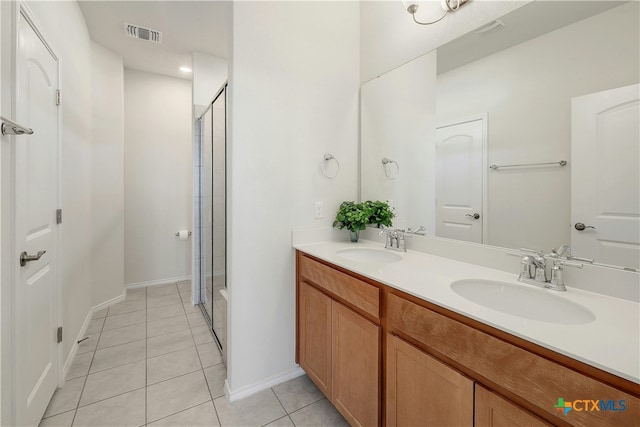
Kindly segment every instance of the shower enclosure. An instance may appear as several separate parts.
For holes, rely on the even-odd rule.
[[[226,87],[226,83],[200,118],[200,173],[199,186],[200,202],[199,211],[200,273],[199,277],[200,293],[200,306],[212,329],[217,343],[223,355],[223,360],[226,364],[226,308],[227,304],[226,283]]]

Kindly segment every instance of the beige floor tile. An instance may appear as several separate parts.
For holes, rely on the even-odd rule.
[[[137,427],[145,424],[145,389],[140,389],[92,404],[78,409],[76,415],[73,426],[100,426]]]
[[[190,302],[183,302],[183,306],[185,310],[185,313],[188,314],[199,312],[200,312],[200,309],[198,305],[194,305]]]
[[[96,311],[92,314],[92,319],[98,319],[103,318],[107,316],[108,308],[103,308],[103,309]]]
[[[316,426],[335,427],[349,427],[349,425],[346,421],[330,402],[326,399],[322,399],[289,415],[296,427]]]
[[[169,283],[171,284],[155,285],[147,287],[147,297],[155,297],[160,296],[178,294],[178,289],[176,283]]]
[[[125,300],[127,301],[131,301],[142,300],[146,299],[146,291],[147,291],[145,287],[141,287],[143,288],[137,288],[127,289],[126,297]]]
[[[162,335],[150,338],[147,339],[147,357],[151,358],[157,356],[179,350],[195,346],[190,329]]]
[[[67,380],[75,378],[82,377],[87,375],[93,358],[93,353],[85,353],[83,354],[76,354],[73,362],[67,374],[66,378]]]
[[[153,385],[147,387],[147,422],[152,422],[184,410],[209,401],[210,397],[203,372],[200,370],[195,372]]]
[[[73,410],[77,407],[85,380],[85,376],[80,378],[72,379],[65,382],[63,388],[56,390],[45,412],[44,417],[49,417]]]
[[[215,399],[219,397],[224,396],[224,385],[227,374],[225,366],[223,364],[219,364],[204,369],[204,372],[212,399]]]
[[[88,335],[99,333],[100,333],[103,327],[105,320],[105,318],[97,318],[99,319],[94,319],[90,320],[86,330],[85,333]]]
[[[152,296],[147,295],[147,308],[154,308],[181,303],[182,301],[177,291],[175,294],[164,295]]]
[[[210,401],[205,403],[183,411],[152,423],[148,424],[149,427],[185,427],[189,426],[200,427],[216,427],[220,425],[212,402]]]
[[[290,413],[294,412],[310,404],[320,400],[325,397],[322,393],[308,377],[306,374],[281,384],[274,386],[273,389],[275,393],[287,412]]]
[[[78,354],[93,352],[96,350],[100,334],[98,333],[96,334],[88,335],[87,334],[88,338],[81,342],[78,346]]]
[[[191,329],[195,343],[198,345],[214,341],[213,334],[211,330],[208,326],[199,326],[191,328]]]
[[[88,376],[80,402],[80,406],[84,406],[140,388],[145,387],[145,360],[113,368],[93,374]]]
[[[190,291],[192,287],[192,284],[190,280],[184,280],[186,281],[181,281],[177,283],[178,290],[181,292],[183,292]]]
[[[222,358],[219,350],[215,342],[210,342],[197,346],[198,354],[199,354],[203,369],[204,368],[208,367],[222,363]]]
[[[182,304],[175,304],[156,308],[147,309],[147,322],[155,321],[161,319],[185,315],[184,308]]]
[[[143,323],[147,321],[145,311],[137,311],[133,312],[117,315],[110,316],[106,318],[103,330],[103,332],[128,326]]]
[[[186,349],[147,359],[147,384],[153,384],[183,375],[201,369],[197,353],[195,347],[191,347]]]
[[[189,313],[191,314],[187,314],[187,316],[189,323],[191,327],[204,326],[208,325],[207,324],[202,314],[203,313]]]
[[[289,416],[285,416],[266,425],[265,427],[295,427]]]
[[[52,417],[42,419],[38,427],[71,427],[76,411],[72,410]]]
[[[132,301],[124,301],[116,304],[110,307],[107,316],[112,316],[114,315],[128,313],[136,311],[141,311],[146,309],[146,300],[134,300]]]
[[[134,342],[120,345],[95,351],[94,359],[89,373],[94,373],[115,367],[124,365],[146,359],[146,339]]]
[[[186,317],[183,313],[181,315],[174,317],[156,320],[147,323],[147,336],[150,337],[161,335],[186,329],[190,328]]]
[[[146,338],[146,323],[142,323],[108,331],[103,331],[98,342],[98,349],[102,349],[136,341]]]
[[[214,400],[214,404],[222,426],[262,426],[285,416],[286,412],[271,389],[269,389],[240,400],[233,402],[229,402],[226,397],[221,397]]]
[[[185,291],[180,291],[180,297],[183,303],[191,302],[192,298],[192,293],[190,288],[189,290]]]

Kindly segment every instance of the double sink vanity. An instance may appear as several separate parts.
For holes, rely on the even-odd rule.
[[[518,282],[516,274],[416,251],[398,252],[385,249],[383,244],[369,241],[353,243],[331,241],[318,243],[296,243],[297,329],[296,361],[351,425],[421,426],[550,425],[611,426],[636,425],[640,422],[640,367],[639,306],[637,302],[586,291],[568,285],[567,293],[539,288]]]

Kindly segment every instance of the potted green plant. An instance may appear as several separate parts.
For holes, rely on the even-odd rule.
[[[353,201],[344,201],[340,206],[335,219],[333,226],[340,229],[347,228],[350,233],[351,242],[357,242],[359,237],[359,231],[364,230],[367,225],[374,225],[378,228],[388,227],[392,227],[392,220],[395,215],[392,208],[389,206],[388,202],[374,201],[369,200],[362,203],[357,203]]]
[[[333,226],[341,230],[346,227],[350,234],[351,242],[358,242],[359,231],[364,230],[369,222],[370,214],[368,206],[364,203],[357,203],[353,201],[343,201],[338,210]]]
[[[392,208],[389,206],[388,202],[383,202],[378,200],[376,201],[368,201],[364,202],[366,208],[369,212],[368,224],[375,225],[377,228],[390,227],[392,226],[392,220],[395,215]]]

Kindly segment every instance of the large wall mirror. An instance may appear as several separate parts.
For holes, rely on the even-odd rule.
[[[640,62],[639,3],[606,1],[535,1],[367,83],[361,87],[361,199],[388,200],[397,209],[396,228],[425,226],[427,234],[510,248],[532,248],[546,251],[570,244],[574,256],[593,259],[599,264],[640,269],[640,160],[639,97]]]

